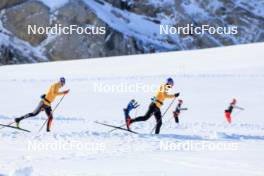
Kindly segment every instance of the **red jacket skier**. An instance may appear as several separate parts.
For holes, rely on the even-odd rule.
[[[232,120],[232,116],[231,115],[234,109],[236,109],[245,110],[242,108],[237,106],[236,103],[237,105],[237,100],[234,98],[230,104],[228,108],[228,109],[225,110],[225,115],[227,121],[229,121],[227,122],[231,124]]]

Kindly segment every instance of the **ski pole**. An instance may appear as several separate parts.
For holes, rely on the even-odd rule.
[[[52,115],[58,107],[62,101],[64,99],[65,95],[63,95],[59,102],[57,104],[52,112]],[[42,131],[43,128],[46,124],[48,120],[47,118],[41,127],[38,132]]]
[[[110,133],[117,130],[116,128],[114,129],[113,129],[107,132],[108,133]],[[119,127],[121,128],[127,125],[125,124],[122,125],[117,127]]]
[[[152,134],[155,129],[156,129],[157,125],[163,118],[166,114],[175,101],[176,99],[176,97],[175,97],[165,111],[162,116],[160,120],[158,121],[157,122],[153,129],[151,130],[150,134]]]

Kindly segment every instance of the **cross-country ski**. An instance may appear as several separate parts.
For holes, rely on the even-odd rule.
[[[138,133],[129,129],[123,128],[119,126],[111,125],[108,124],[95,121],[96,124],[98,124],[113,128],[125,131],[130,132],[135,134],[139,134]]]
[[[8,128],[12,128],[13,129],[22,131],[30,133],[31,131],[18,127],[13,126],[9,125],[0,124],[0,127]]]

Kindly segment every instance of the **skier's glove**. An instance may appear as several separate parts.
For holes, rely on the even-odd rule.
[[[127,110],[130,111],[133,109],[136,109],[139,105],[134,99],[130,101],[127,107]]]
[[[140,105],[134,100],[135,99],[131,100],[131,105],[133,108],[134,109],[135,109]]]
[[[174,94],[175,97],[179,97],[180,95],[180,93],[178,93]]]

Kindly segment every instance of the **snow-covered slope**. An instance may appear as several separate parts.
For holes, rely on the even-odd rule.
[[[263,52],[263,43],[256,44],[244,45],[211,49],[198,50],[194,51],[171,52],[156,54],[143,55],[119,57],[103,58],[92,60],[84,60],[60,62],[35,64],[33,65],[29,64],[13,66],[7,66],[1,67],[1,80],[21,78],[26,79],[41,79],[64,75],[69,78],[82,78],[129,77],[137,77],[171,75],[184,76],[184,74],[193,74],[197,75],[202,74],[214,74],[223,75],[234,74],[245,75],[262,74],[263,62],[262,56]]]
[[[0,174],[7,175],[120,175],[136,176],[147,175],[155,176],[168,175],[200,175],[207,176],[215,174],[230,176],[263,176],[264,119],[262,119],[264,99],[263,86],[264,78],[263,43],[187,52],[175,52],[158,54],[122,57],[117,57],[109,59],[85,60],[14,66],[0,67],[0,94],[1,100],[0,123],[6,124],[21,115],[33,109],[39,101],[39,97],[48,87],[61,76],[67,77],[67,86],[71,91],[54,114],[55,118],[52,132],[48,134],[37,131],[46,118],[44,113],[36,117],[22,122],[21,126],[33,132],[28,134],[10,129],[0,129]],[[164,123],[159,136],[148,135],[155,124],[154,117],[146,122],[133,125],[132,129],[142,134],[134,135],[121,131],[106,133],[110,129],[93,123],[96,120],[116,125],[123,124],[123,109],[131,98],[135,98],[141,105],[133,116],[144,114],[154,93],[141,90],[133,92],[96,92],[94,88],[95,84],[115,85],[126,84],[160,85],[169,76],[175,78],[175,87],[172,92],[180,91],[184,104],[189,110],[181,114],[180,125],[176,125],[172,119],[172,108],[164,118]],[[87,151],[74,149],[64,150],[49,150],[33,151],[28,149],[28,142],[34,142],[38,144],[48,144],[69,143],[73,142],[101,144],[105,146],[104,151]],[[212,145],[221,144],[229,144],[236,145],[237,149],[220,151],[206,149],[201,151],[180,149],[175,151],[165,151],[160,148],[160,142],[167,142],[178,144],[191,143],[192,145],[204,143]],[[238,98],[238,105],[244,107],[246,111],[235,111],[233,125],[228,125],[222,113],[233,97]],[[162,109],[163,113],[170,101],[167,101]]]

